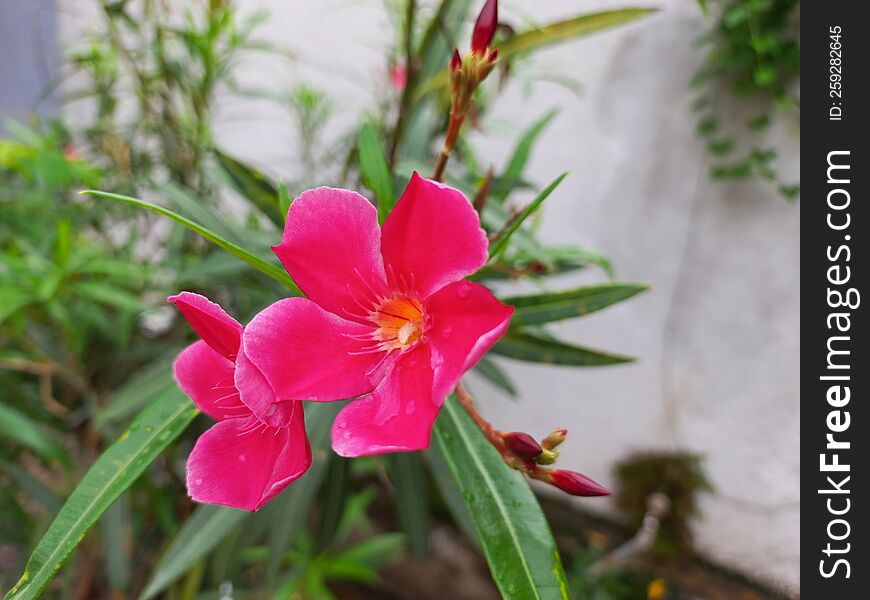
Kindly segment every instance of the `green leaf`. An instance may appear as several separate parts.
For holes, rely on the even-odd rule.
[[[77,283],[75,287],[76,292],[98,303],[134,313],[140,312],[145,308],[138,297],[115,286],[103,283],[82,281]]]
[[[513,35],[498,46],[499,61],[507,61],[551,45],[572,40],[625,24],[656,12],[656,8],[624,8],[613,10],[586,14],[525,31]],[[433,91],[446,87],[449,83],[449,70],[445,68],[425,81],[416,91],[416,96],[419,98]]]
[[[79,193],[125,202],[167,217],[195,232],[242,260],[259,271],[291,289],[297,295],[303,295],[298,287],[284,270],[261,259],[252,253],[225,239],[196,223],[168,209],[152,203],[127,196],[94,190],[87,190]]]
[[[528,217],[538,210],[543,202],[558,186],[567,175],[567,172],[559,176],[546,188],[527,206],[514,218],[510,221],[508,225],[498,238],[490,247],[490,258],[497,257],[504,252],[512,235],[517,231]]]
[[[433,430],[433,451],[442,455],[460,489],[494,580],[504,599],[531,599],[570,598],[560,557],[547,522],[537,500],[521,474],[507,467],[498,452],[486,439],[452,395],[444,405]]]
[[[128,589],[131,573],[131,562],[129,537],[131,526],[130,509],[128,496],[122,495],[115,503],[108,508],[100,521],[101,539],[106,570],[111,587],[119,597],[124,596],[123,592]]]
[[[559,365],[578,366],[601,366],[633,362],[634,358],[604,352],[596,350],[572,345],[524,331],[509,331],[492,349],[493,353],[524,361]]]
[[[486,379],[491,383],[506,393],[511,397],[517,397],[517,391],[513,383],[501,367],[489,358],[485,356],[478,361],[474,368],[474,372]]]
[[[10,439],[31,450],[45,460],[56,459],[68,466],[69,460],[63,448],[55,442],[52,436],[42,430],[31,418],[8,405],[0,403],[0,432],[3,438]]]
[[[513,188],[520,182],[535,142],[558,113],[558,109],[552,109],[536,122],[523,134],[513,152],[503,173],[500,178],[500,183],[491,191],[490,196],[495,201],[502,202]]]
[[[503,302],[516,308],[511,320],[511,327],[518,327],[522,325],[534,325],[578,317],[600,310],[631,297],[647,289],[647,285],[624,283],[609,283],[582,287],[570,290],[532,295],[502,298]]]
[[[655,8],[624,8],[613,10],[586,14],[519,33],[509,38],[498,47],[500,60],[508,60],[550,45],[571,40],[628,23],[656,12]]]
[[[395,501],[400,525],[407,535],[410,546],[417,558],[425,557],[428,543],[429,521],[428,487],[423,467],[418,453],[401,452],[388,454],[384,457],[387,473],[395,491]]]
[[[392,178],[384,152],[376,133],[370,124],[366,123],[361,128],[358,139],[358,148],[360,172],[363,184],[373,192],[377,200],[379,222],[384,222],[395,204],[395,196]]]
[[[343,403],[324,403],[318,402],[307,405],[305,411],[306,425],[313,456],[312,465],[306,473],[268,507],[274,514],[275,518],[268,542],[269,556],[267,564],[267,577],[271,582],[278,573],[281,563],[308,515],[308,511],[320,487],[326,472],[327,459],[331,452],[330,428],[334,417],[343,406]]]
[[[159,560],[141,596],[141,600],[153,598],[199,563],[206,555],[214,549],[227,534],[253,513],[245,511],[217,505],[199,505],[181,528]]]
[[[293,199],[289,194],[285,183],[282,179],[278,184],[278,195],[280,211],[282,219],[286,221],[286,217],[293,200]]]
[[[279,198],[278,187],[267,178],[264,174],[252,167],[216,149],[213,152],[220,166],[227,175],[232,186],[246,199],[256,207],[268,218],[279,227],[283,227],[286,212],[282,213]]]
[[[34,550],[19,581],[5,596],[5,600],[27,600],[37,598],[93,524],[189,424],[198,412],[184,394],[176,388],[155,399],[135,420],[124,434],[99,457],[70,496]]]

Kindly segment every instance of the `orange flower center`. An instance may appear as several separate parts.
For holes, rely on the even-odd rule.
[[[372,321],[379,327],[375,335],[386,349],[404,349],[412,345],[420,338],[423,333],[424,316],[422,307],[416,300],[402,296],[397,296],[383,301],[372,313]]]

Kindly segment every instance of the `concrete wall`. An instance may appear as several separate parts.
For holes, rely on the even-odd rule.
[[[544,135],[529,169],[533,179],[543,185],[566,169],[572,174],[549,200],[541,233],[548,243],[580,243],[610,256],[621,279],[652,283],[652,291],[605,312],[560,326],[558,334],[580,343],[640,357],[637,365],[580,370],[509,364],[523,394],[516,404],[478,384],[482,409],[504,429],[517,428],[542,436],[558,424],[572,430],[560,461],[609,484],[611,465],[634,449],[686,448],[703,453],[717,493],[703,498],[704,518],[697,525],[698,546],[714,559],[796,592],[799,586],[799,393],[798,389],[799,205],[786,203],[767,187],[755,182],[726,185],[709,181],[703,146],[695,136],[688,84],[701,56],[693,42],[705,25],[693,0],[649,0],[663,11],[643,22],[537,54],[535,68],[581,81],[581,96],[553,83],[538,83],[530,94],[520,83],[511,84],[474,142],[496,165],[502,164],[523,125],[555,105],[563,108],[554,126]],[[245,8],[269,8],[273,17],[262,30],[263,36],[293,50],[299,60],[289,67],[265,56],[245,66],[242,82],[274,89],[302,80],[327,91],[336,103],[338,117],[327,132],[335,137],[359,119],[377,85],[386,85],[381,51],[388,46],[388,21],[381,2],[245,0]],[[284,176],[298,175],[293,127],[285,111],[271,103],[225,99],[218,124],[219,138],[230,149]],[[601,1],[504,1],[503,19],[520,26],[620,4]],[[87,24],[87,0],[66,5],[63,24],[68,41]],[[779,168],[797,178],[799,138],[781,130],[773,133],[788,146]],[[599,273],[559,281],[566,285],[602,279]],[[607,509],[606,501],[586,500],[583,507]]]

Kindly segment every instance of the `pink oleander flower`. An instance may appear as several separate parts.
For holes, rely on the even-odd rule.
[[[390,70],[390,78],[393,89],[397,91],[403,91],[407,83],[407,69],[405,65],[394,64]]]
[[[188,459],[187,470],[187,492],[194,501],[228,506],[254,511],[261,507],[304,473],[311,464],[311,451],[305,429],[302,403],[298,401],[282,401],[273,395],[254,369],[245,369],[246,381],[239,387],[239,365],[246,361],[240,349],[243,327],[218,305],[198,294],[183,292],[167,299],[176,305],[202,339],[183,350],[174,363],[174,375],[180,387],[199,409],[217,422],[198,439]],[[263,395],[256,403],[268,401],[272,409],[267,417],[269,424],[257,417],[247,405],[248,396],[239,392],[242,387],[248,394]]]
[[[258,314],[244,330],[242,345],[247,361],[237,367],[242,374],[250,368],[262,374],[276,397],[329,401],[357,397],[338,414],[332,429],[332,446],[339,455],[351,457],[395,451],[410,451],[428,447],[432,426],[447,395],[453,390],[462,374],[472,367],[506,330],[513,308],[502,304],[483,286],[462,279],[481,268],[488,258],[488,241],[474,209],[461,192],[415,174],[381,230],[378,226],[377,211],[363,196],[351,191],[324,187],[305,192],[290,206],[281,243],[272,249],[308,298],[291,298],[277,302]],[[266,394],[251,409],[261,416],[271,410]]]

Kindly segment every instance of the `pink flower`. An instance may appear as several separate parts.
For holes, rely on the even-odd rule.
[[[397,91],[403,91],[407,82],[407,66],[395,64],[390,68],[390,78],[393,89]]]
[[[198,294],[183,292],[168,299],[176,305],[202,339],[182,351],[174,363],[174,375],[180,387],[193,401],[197,408],[218,422],[198,439],[188,459],[187,472],[187,492],[195,501],[229,506],[254,511],[261,507],[304,473],[311,464],[311,451],[305,430],[302,403],[297,401],[281,402],[271,391],[254,369],[246,369],[246,392],[268,396],[257,401],[268,401],[273,408],[269,416],[270,425],[258,418],[246,404],[248,397],[240,393],[238,365],[246,363],[240,348],[243,328],[218,305]]]
[[[500,303],[484,286],[461,279],[479,269],[488,259],[488,243],[477,214],[463,194],[453,189],[415,175],[381,230],[375,209],[362,195],[343,189],[319,188],[305,192],[290,206],[281,243],[272,249],[308,298],[292,298],[277,302],[257,315],[244,330],[243,345],[247,363],[238,365],[238,370],[257,369],[279,397],[329,401],[359,396],[341,411],[332,426],[333,449],[342,456],[360,456],[395,451],[410,451],[428,447],[431,428],[444,401],[465,371],[472,367],[506,330],[513,309]],[[258,399],[264,403],[251,407],[258,415],[270,410],[265,394]]]

